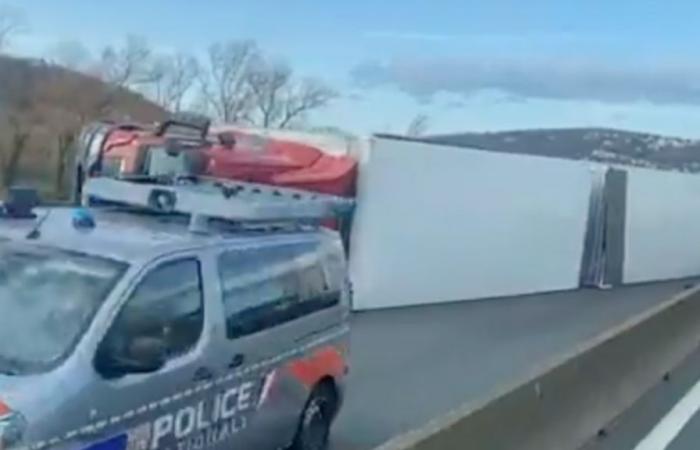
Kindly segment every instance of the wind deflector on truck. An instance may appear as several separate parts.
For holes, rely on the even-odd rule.
[[[185,112],[173,114],[158,127],[155,134],[160,137],[171,136],[188,138],[195,138],[205,140],[207,137],[211,123],[209,118],[200,114]]]
[[[97,178],[88,180],[84,191],[88,205],[94,204],[114,204],[136,207],[159,213],[190,215],[192,231],[201,231],[208,219],[217,219],[235,222],[262,223],[285,223],[294,222],[308,224],[317,224],[327,219],[349,217],[354,209],[354,201],[346,198],[245,182],[233,182],[207,178],[191,177],[176,177],[166,180],[144,179],[133,180],[123,179]]]

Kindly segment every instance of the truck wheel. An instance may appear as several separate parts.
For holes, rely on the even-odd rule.
[[[331,426],[334,417],[337,402],[335,392],[330,384],[323,383],[317,386],[312,392],[302,414],[295,438],[290,450],[327,450]]]

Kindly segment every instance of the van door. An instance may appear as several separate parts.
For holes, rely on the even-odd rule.
[[[245,406],[247,392],[236,391],[221,399],[214,389],[217,379],[211,346],[212,312],[206,299],[210,294],[204,283],[202,264],[198,257],[188,256],[160,262],[145,273],[133,289],[109,328],[94,357],[94,377],[73,407],[74,415],[82,415],[85,425],[81,429],[79,441],[83,447],[92,450],[122,449],[130,450],[215,448],[222,434],[225,438],[240,431],[240,405]],[[165,362],[159,370],[148,373],[123,368],[138,367],[131,359],[136,354],[153,354],[152,342],[163,342]]]
[[[258,412],[250,425],[252,432],[250,448],[279,448],[289,443],[288,434],[290,425],[284,422],[285,413],[280,407],[279,392],[270,392],[276,381],[276,372],[282,361],[275,361],[286,349],[267,340],[268,332],[273,324],[271,317],[275,309],[280,307],[280,300],[296,295],[297,285],[293,270],[287,259],[270,249],[251,248],[247,249],[232,249],[219,254],[218,266],[225,324],[225,342],[221,349],[223,369],[230,371],[243,371],[261,382],[257,396]]]
[[[340,323],[341,318],[329,321],[322,311],[327,311],[337,304],[339,297],[331,293],[321,262],[318,245],[314,243],[299,243],[248,249],[232,249],[220,254],[219,265],[226,322],[226,335],[230,342],[227,358],[260,368],[258,376],[264,380],[259,403],[259,413],[255,418],[259,428],[264,430],[264,435],[257,436],[259,448],[287,445],[291,442],[311,387],[300,381],[294,372],[296,362],[304,359],[309,342],[320,337],[333,326]]]

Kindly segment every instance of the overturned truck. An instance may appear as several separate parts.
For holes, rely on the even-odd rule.
[[[349,156],[331,154],[316,146],[285,139],[273,138],[256,131],[229,126],[213,128],[208,118],[197,114],[178,113],[162,123],[153,125],[99,121],[85,127],[78,140],[73,181],[73,198],[79,202],[85,180],[98,176],[121,177],[160,177],[176,175],[193,175],[266,184],[346,197],[354,197],[358,163]]]

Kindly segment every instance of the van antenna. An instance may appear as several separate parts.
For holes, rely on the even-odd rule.
[[[24,237],[29,240],[34,240],[38,239],[41,235],[40,229],[43,224],[50,215],[52,210],[50,208],[36,223],[32,230]]]

